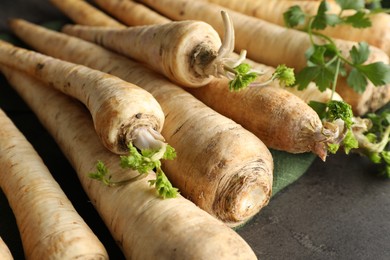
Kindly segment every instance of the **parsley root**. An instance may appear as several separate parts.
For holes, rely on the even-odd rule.
[[[217,32],[208,24],[200,21],[180,21],[160,24],[130,27],[125,29],[118,28],[75,25],[65,25],[62,31],[68,34],[96,43],[123,55],[149,65],[153,69],[163,74],[177,84],[188,87],[198,87],[203,86],[209,82],[215,77],[226,77],[233,81],[235,86],[230,90],[238,90],[247,86],[256,79],[256,74],[252,73],[253,77],[247,77],[246,81],[237,81],[237,77],[246,77],[250,70],[245,71],[235,70],[240,64],[242,57],[238,57],[235,61],[228,56],[234,51],[234,30],[230,20],[226,12],[222,12],[222,16],[225,26],[225,38],[222,44]]]
[[[107,252],[101,243],[77,212],[32,146],[2,110],[0,110],[0,162],[2,166],[0,172],[0,186],[7,198],[16,219],[26,257],[30,259],[66,259],[83,258],[108,259]],[[43,101],[47,97],[41,97],[42,111],[47,110]],[[26,95],[30,95],[31,90],[25,89]]]
[[[350,60],[349,53],[353,46],[358,47],[356,42],[351,42],[337,39],[330,45],[321,45],[328,42],[324,38],[318,37],[311,38],[307,33],[287,28],[253,17],[230,10],[228,12],[235,26],[236,40],[235,45],[236,49],[246,49],[248,57],[256,61],[272,66],[277,66],[281,64],[294,68],[298,74],[297,81],[311,82],[317,76],[316,84],[322,89],[333,86],[330,84],[334,82],[334,72],[335,60],[329,60],[322,58],[318,58],[319,54],[328,54],[336,49],[337,55],[346,54],[347,56],[343,61]],[[353,77],[358,73],[354,72],[349,81],[340,79],[337,83],[337,91],[343,99],[353,106],[355,115],[361,115],[367,112],[376,110],[385,104],[390,100],[390,78],[388,72],[377,80],[373,77],[362,87],[352,82],[352,86],[360,91],[353,89],[354,95],[350,96],[351,80],[359,79],[363,76]],[[224,33],[222,25],[214,16],[225,8],[218,5],[202,1],[176,0],[138,0],[174,20],[183,20],[190,19],[199,20],[210,23],[220,34]],[[370,46],[371,53],[366,61],[376,65],[367,67],[366,63],[356,65],[360,69],[370,76],[375,74],[374,66],[380,67],[387,72],[389,64],[388,57],[383,51]],[[309,71],[300,72],[306,67],[308,63],[305,54],[311,46],[313,41],[321,48],[311,49],[312,58],[308,64],[316,64],[318,66],[309,67]],[[349,61],[342,72],[349,71],[353,62]],[[327,46],[329,51],[323,51]]]
[[[135,85],[131,84],[111,75],[79,65],[57,59],[32,51],[17,47],[7,43],[0,42],[0,62],[31,74],[55,88],[71,96],[76,98],[86,105],[90,111],[95,123],[95,128],[103,143],[107,148],[113,152],[120,154],[126,154],[128,151],[128,144],[132,142],[140,144],[139,149],[156,149],[161,146],[164,140],[159,132],[163,125],[164,119],[164,115],[158,102],[154,99],[152,95]]]
[[[116,155],[110,152],[101,145],[94,129],[90,115],[79,103],[63,94],[48,87],[33,79],[29,78],[15,70],[5,76],[10,79],[10,83],[26,102],[57,143],[75,170],[80,181],[91,202],[99,214],[95,217],[101,217],[122,250],[127,259],[155,259],[157,255],[159,259],[238,259],[256,259],[254,252],[250,247],[236,232],[202,210],[194,204],[179,195],[176,199],[163,200],[155,197],[155,191],[151,189],[148,181],[157,178],[152,171],[144,178],[130,183],[117,189],[112,189],[90,179],[86,173],[92,171],[96,158],[101,158],[106,164],[114,179],[119,179],[126,175],[137,176],[138,172],[130,170],[125,170],[118,165]],[[32,89],[35,95],[29,94]]]
[[[231,226],[238,226],[249,219],[268,203],[272,190],[273,159],[266,146],[254,135],[238,124],[211,109],[181,88],[175,85],[164,77],[147,69],[142,65],[94,44],[20,20],[14,20],[11,25],[14,33],[20,38],[35,49],[65,60],[83,64],[103,71],[107,71],[148,91],[158,100],[166,115],[165,123],[162,132],[168,143],[174,147],[178,155],[177,159],[173,161],[163,161],[163,168],[171,182],[179,189],[181,193],[203,209]],[[46,48],[48,41],[57,43],[50,49]]]

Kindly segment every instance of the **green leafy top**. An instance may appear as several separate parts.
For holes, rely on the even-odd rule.
[[[129,154],[125,156],[120,156],[120,164],[122,168],[127,168],[138,171],[140,175],[134,178],[118,182],[113,182],[108,174],[108,170],[103,163],[99,160],[96,166],[96,172],[88,174],[92,178],[98,180],[109,186],[115,186],[133,181],[153,170],[156,170],[156,180],[149,180],[150,185],[154,185],[159,195],[163,198],[172,198],[176,197],[178,193],[178,189],[173,187],[161,168],[161,163],[160,159],[173,160],[176,156],[176,152],[172,146],[165,144],[162,157],[158,154],[162,152],[158,150],[143,149],[140,153],[137,148],[131,143],[128,145],[129,149]]]
[[[232,80],[229,81],[229,90],[232,91],[238,91],[243,89],[249,86],[250,84],[251,83],[255,81],[258,75],[256,72],[251,71],[251,66],[245,63],[242,63],[232,69],[228,70],[236,75],[235,76]]]
[[[249,86],[259,87],[267,85],[274,80],[278,79],[281,84],[288,86],[292,86],[295,82],[295,78],[294,69],[290,68],[283,64],[276,67],[275,71],[274,71],[269,79],[263,82],[255,82],[256,79],[260,73],[260,72],[253,71],[249,65],[245,63],[241,63],[241,64],[237,66],[233,69],[235,76],[236,77],[229,82],[229,91],[238,91],[244,89]]]
[[[305,89],[311,81],[315,82],[319,89],[323,91],[329,88],[336,89],[338,75],[347,76],[347,83],[358,93],[364,92],[369,80],[376,86],[384,85],[390,82],[390,66],[381,62],[366,64],[370,52],[368,43],[362,42],[349,51],[350,57],[345,57],[338,48],[333,39],[321,33],[322,30],[329,26],[334,26],[344,24],[350,25],[356,28],[365,28],[371,26],[371,22],[369,18],[370,12],[364,9],[365,2],[361,0],[336,0],[342,10],[338,14],[328,13],[329,9],[328,3],[324,0],[320,4],[318,9],[316,15],[312,16],[306,13],[298,6],[293,6],[283,14],[285,22],[288,27],[296,27],[300,25],[307,24],[307,28],[303,29],[310,35],[311,44],[311,48],[306,51],[307,66],[297,73],[296,78],[296,84],[300,90]],[[315,42],[314,35],[326,41],[323,45]],[[343,15],[344,10],[355,10],[354,14],[350,15]],[[345,65],[352,67],[348,74]]]

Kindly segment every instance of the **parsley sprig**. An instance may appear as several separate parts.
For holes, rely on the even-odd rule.
[[[98,180],[108,186],[118,186],[137,180],[142,177],[144,177],[152,170],[156,171],[156,180],[149,180],[150,185],[154,185],[159,195],[163,198],[172,198],[176,197],[178,193],[178,189],[173,187],[172,185],[161,168],[161,163],[160,159],[171,160],[176,157],[176,153],[173,147],[167,144],[165,145],[163,150],[158,150],[146,149],[139,151],[131,142],[128,146],[129,150],[129,154],[127,155],[120,156],[120,166],[123,168],[128,168],[133,170],[137,170],[140,174],[132,178],[116,182],[111,180],[111,177],[107,168],[102,161],[98,161],[96,167],[96,172],[90,173],[89,177],[93,179]]]
[[[390,127],[390,109],[386,109],[379,113],[371,113],[367,114],[366,118],[359,121],[359,125],[357,123],[354,131],[356,136],[359,141],[359,148],[358,152],[367,156],[371,161],[379,166],[379,170],[378,174],[387,178],[390,178],[390,153],[389,149]]]
[[[306,88],[311,81],[315,82],[319,89],[323,91],[329,88],[335,89],[337,82],[338,76],[347,76],[347,82],[356,92],[360,93],[364,92],[369,80],[376,86],[379,86],[390,83],[390,66],[382,62],[366,63],[370,53],[369,47],[367,43],[361,42],[349,51],[349,57],[345,57],[339,49],[333,39],[321,33],[322,30],[329,26],[334,26],[344,24],[350,25],[356,28],[365,28],[371,26],[370,16],[370,12],[365,9],[365,1],[361,0],[336,0],[341,8],[339,14],[329,13],[329,7],[327,2],[323,0],[320,5],[315,15],[310,15],[306,13],[298,6],[293,6],[284,13],[284,19],[287,26],[292,28],[302,25],[307,24],[307,28],[302,29],[310,35],[311,46],[305,53],[307,60],[307,66],[297,73],[296,78],[296,83],[301,90]],[[348,15],[343,15],[345,10],[355,10],[354,14]],[[322,39],[323,43],[319,43],[317,39]],[[347,74],[347,66],[351,68]]]
[[[238,91],[244,89],[249,86],[259,87],[267,85],[275,80],[279,80],[280,83],[288,86],[292,86],[295,82],[295,78],[294,69],[290,68],[283,64],[277,66],[275,70],[269,79],[263,82],[255,82],[257,78],[261,73],[251,69],[250,64],[242,63],[234,68],[229,70],[230,72],[235,74],[235,77],[229,81],[229,91]]]
[[[328,122],[333,123],[337,125],[341,125],[339,130],[343,131],[338,140],[331,140],[335,142],[328,143],[328,151],[333,154],[337,152],[342,145],[345,153],[348,154],[352,149],[356,149],[359,147],[358,140],[356,139],[352,130],[353,129],[354,117],[351,106],[347,103],[343,101],[332,100],[325,103],[311,101],[309,104],[319,115],[322,120]]]

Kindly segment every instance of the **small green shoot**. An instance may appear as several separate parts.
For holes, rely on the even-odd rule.
[[[236,76],[231,80],[229,82],[229,90],[232,91],[238,91],[243,89],[247,87],[253,82],[255,81],[258,75],[256,72],[251,72],[251,68],[248,64],[244,63],[239,64],[239,65],[232,69],[227,69],[228,71],[233,73]]]
[[[367,114],[367,117],[370,121],[372,125],[365,131],[358,133],[361,145],[360,143],[359,152],[367,156],[371,161],[379,166],[379,175],[390,179],[390,153],[389,149],[390,129],[390,109],[386,109],[379,113],[371,113]]]
[[[291,86],[295,83],[295,79],[294,70],[290,68],[283,64],[276,67],[275,71],[272,74],[270,79],[264,82],[255,82],[256,78],[261,74],[258,72],[252,71],[250,65],[242,63],[233,69],[235,76],[236,77],[229,82],[229,91],[238,91],[243,89],[249,86],[258,87],[264,86],[269,84],[273,81],[278,79],[281,84],[283,84],[287,86]]]
[[[165,175],[161,168],[161,162],[159,158],[153,158],[159,151],[151,150],[143,150],[140,152],[131,144],[129,144],[129,155],[125,156],[121,156],[121,167],[125,168],[129,168],[137,171],[143,174],[149,172],[147,171],[156,170],[156,180],[150,181],[150,185],[155,185],[156,189],[161,197],[166,198],[172,198],[177,196],[178,189],[174,188],[169,181]],[[173,147],[167,145],[162,159],[171,160],[176,157],[176,153]]]
[[[313,101],[308,104],[315,110],[322,120],[329,122],[334,122],[337,120],[342,120],[344,123],[344,136],[340,144],[338,143],[328,143],[328,151],[333,154],[337,152],[341,144],[344,148],[344,151],[347,155],[353,149],[357,149],[359,144],[357,139],[355,138],[352,130],[353,122],[353,114],[351,106],[345,102],[341,101],[332,100],[326,103],[316,102]]]
[[[131,143],[128,145],[129,149],[129,154],[124,156],[120,156],[120,166],[123,168],[127,168],[138,171],[140,175],[130,179],[118,182],[113,182],[108,174],[108,170],[102,161],[98,161],[96,167],[96,172],[88,174],[90,178],[100,181],[108,186],[117,186],[139,179],[140,176],[146,176],[147,173],[153,170],[156,170],[156,180],[149,180],[150,185],[154,185],[158,193],[163,199],[176,197],[179,192],[177,188],[174,188],[164,173],[161,168],[161,163],[160,159],[172,160],[177,156],[174,148],[167,144],[165,146],[165,150],[162,156],[158,154],[162,151],[144,149],[140,152]]]

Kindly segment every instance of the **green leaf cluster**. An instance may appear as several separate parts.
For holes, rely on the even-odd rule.
[[[355,137],[352,131],[353,119],[354,115],[353,114],[352,107],[347,103],[343,101],[331,100],[330,102],[324,103],[312,101],[309,104],[317,113],[321,119],[329,122],[333,122],[338,119],[343,121],[347,130],[341,144],[344,148],[345,153],[348,154],[353,149],[357,149],[359,146],[358,141]],[[333,154],[337,152],[340,146],[339,144],[331,143],[328,146],[328,151]]]
[[[370,113],[366,116],[372,121],[372,127],[365,133],[366,139],[374,145],[371,146],[367,145],[366,150],[362,152],[364,152],[372,162],[380,166],[379,175],[390,179],[390,153],[389,148],[390,123],[390,109],[386,109],[378,114]]]
[[[370,52],[368,43],[361,42],[350,50],[350,57],[344,57],[331,37],[328,37],[320,32],[328,26],[335,26],[343,24],[358,28],[365,28],[371,26],[370,13],[365,9],[365,1],[361,0],[336,0],[341,9],[340,14],[329,13],[329,7],[327,1],[323,0],[320,5],[315,16],[311,16],[303,12],[299,6],[293,6],[284,13],[284,18],[285,24],[289,27],[296,27],[300,25],[307,24],[307,28],[303,29],[309,34],[312,45],[306,52],[307,66],[297,73],[296,78],[296,84],[300,90],[305,89],[310,82],[314,82],[322,92],[328,88],[336,89],[338,76],[347,76],[347,80],[347,82],[356,92],[361,93],[365,91],[368,81],[372,82],[376,87],[390,83],[390,66],[381,62],[366,64]],[[326,43],[321,45],[315,43],[313,36],[321,37]],[[343,15],[344,10],[354,10],[355,12],[351,15]],[[351,69],[347,75],[347,64]]]
[[[120,156],[120,166],[123,168],[127,168],[138,171],[142,175],[146,174],[152,170],[156,171],[156,180],[149,180],[150,185],[154,185],[159,195],[163,198],[172,198],[176,197],[178,193],[178,189],[173,187],[161,168],[161,163],[160,159],[156,160],[152,157],[160,151],[148,149],[140,151],[130,143],[128,146],[129,150],[129,154],[127,155]],[[102,161],[98,161],[96,165],[96,172],[90,173],[89,176],[91,178],[100,181],[108,186],[114,186],[126,183],[132,179],[119,182],[114,182],[111,180],[111,176],[109,176],[107,168]],[[166,149],[161,159],[172,160],[176,157],[176,153],[174,148],[169,145],[166,145]]]
[[[161,161],[152,159],[154,155],[160,151],[156,150],[146,149],[140,151],[130,143],[128,146],[129,148],[129,154],[125,156],[121,156],[121,168],[129,168],[137,171],[144,174],[152,170],[156,170],[156,180],[150,181],[148,182],[152,185],[155,185],[157,191],[160,196],[164,198],[172,198],[177,196],[178,190],[172,186],[168,179],[163,172],[161,168]],[[167,147],[162,158],[171,160],[176,157],[176,153],[173,147],[167,144]]]
[[[229,90],[232,91],[238,91],[244,89],[249,86],[249,84],[255,81],[258,75],[256,72],[252,72],[251,69],[250,65],[245,63],[241,63],[233,69],[235,76],[230,82],[229,80]]]

